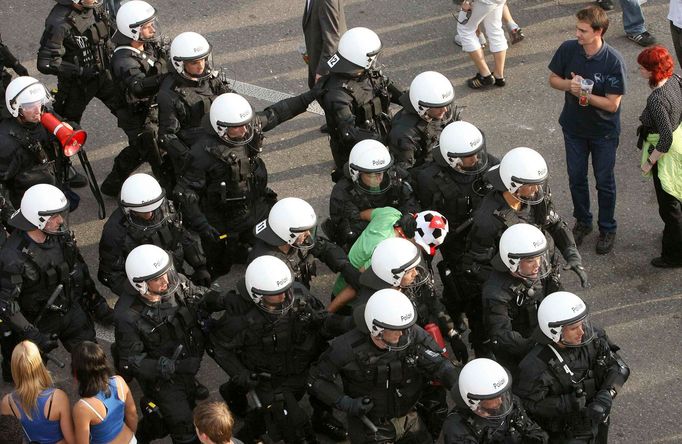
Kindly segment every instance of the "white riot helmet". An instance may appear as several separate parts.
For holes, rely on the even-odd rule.
[[[183,77],[193,80],[200,80],[208,77],[213,73],[212,52],[212,47],[206,39],[201,35],[195,32],[183,32],[174,38],[170,47],[170,61],[176,71]],[[206,58],[206,66],[203,73],[197,76],[186,73],[183,63]]]
[[[417,225],[414,238],[416,243],[423,248],[425,252],[431,256],[434,256],[438,247],[444,242],[449,230],[448,220],[439,212],[431,210],[426,210],[416,214],[415,218]]]
[[[488,155],[487,155],[485,138],[482,132],[475,126],[469,122],[461,121],[457,121],[449,124],[443,129],[439,137],[438,148],[443,159],[457,172],[468,175],[476,175],[486,170],[488,166]]]
[[[431,120],[433,117],[428,114],[429,109],[436,108],[447,108],[445,115],[440,120],[447,121],[452,114],[451,105],[454,100],[454,90],[450,81],[443,75],[437,72],[431,71],[426,71],[416,76],[411,83],[409,91],[409,97],[411,104],[420,116],[426,120]]]
[[[83,8],[88,9],[92,9],[98,7],[103,2],[100,0],[95,0],[92,4],[88,5],[83,4],[81,0],[71,0],[69,3],[69,0],[56,0],[61,4],[66,4],[70,3],[75,4],[80,4]]]
[[[364,318],[365,324],[371,335],[380,339],[384,342],[389,351],[398,351],[407,348],[410,344],[412,340],[412,326],[417,322],[417,314],[413,305],[409,298],[399,291],[392,289],[383,289],[374,293],[369,299],[364,308]],[[393,344],[386,341],[383,334],[385,329],[397,331],[402,331],[402,335],[397,343]]]
[[[499,168],[499,174],[503,184],[509,192],[513,194],[515,198],[522,202],[529,204],[536,204],[542,202],[544,198],[546,185],[548,177],[548,167],[543,157],[536,151],[530,148],[524,147],[517,147],[505,154],[500,163]],[[526,194],[521,189],[524,185],[528,185],[534,188],[532,194]]]
[[[512,378],[508,371],[495,361],[485,358],[479,358],[471,361],[462,368],[458,382],[459,391],[462,399],[474,413],[484,419],[494,421],[501,420],[511,412],[513,405],[513,400],[511,391],[512,385]]]
[[[21,109],[31,107],[38,106],[43,107],[51,103],[52,97],[42,83],[33,77],[27,76],[22,76],[14,79],[10,82],[5,91],[5,102],[7,109],[13,117],[19,117]]]
[[[551,272],[547,239],[542,231],[533,225],[524,223],[519,223],[507,228],[502,235],[499,242],[499,255],[501,260],[511,272],[523,278],[537,281],[547,276]]]
[[[281,260],[276,257],[267,255],[258,257],[249,264],[246,270],[244,279],[247,293],[258,308],[270,314],[280,315],[286,313],[293,305],[295,297],[292,288],[294,282],[292,273],[288,266]],[[269,302],[265,297],[278,296],[284,295],[283,300],[279,301],[275,304]]]
[[[381,40],[375,32],[367,28],[361,27],[356,27],[346,31],[341,37],[338,44],[336,53],[328,60],[327,64],[331,72],[346,73],[351,73],[361,70],[366,70],[372,68],[375,63],[376,59],[382,48]]]
[[[348,167],[351,179],[356,187],[362,192],[370,194],[381,194],[386,192],[391,187],[392,183],[390,175],[386,173],[390,170],[393,165],[393,159],[387,147],[379,141],[371,139],[361,141],[354,145],[349,155]],[[368,174],[384,173],[380,180],[376,177],[366,176],[365,180],[361,177],[361,173]]]
[[[125,180],[121,188],[119,203],[124,213],[131,224],[141,229],[152,229],[157,227],[164,223],[170,214],[170,210],[167,202],[165,198],[165,192],[155,178],[147,174],[142,173],[138,173],[130,176]]]
[[[254,229],[255,236],[274,246],[286,245],[303,250],[307,250],[314,246],[317,222],[317,216],[312,206],[302,198],[288,197],[277,201],[270,210],[268,218],[258,223]]]
[[[594,337],[594,332],[589,319],[589,309],[582,299],[572,293],[564,291],[558,291],[547,296],[542,300],[537,313],[539,326],[544,335],[555,343],[560,343],[567,347],[578,347],[589,343]],[[581,331],[578,327],[582,329],[582,337],[578,336]]]
[[[142,42],[154,40],[159,30],[157,17],[155,8],[145,1],[137,0],[131,0],[122,4],[116,14],[116,23],[118,31],[123,35],[133,40]],[[152,37],[146,38],[142,38],[142,28],[150,26],[156,31]]]
[[[162,299],[166,299],[176,291],[179,285],[180,280],[174,267],[172,258],[170,254],[158,246],[150,244],[137,245],[128,255],[125,262],[125,268],[126,274],[131,285],[143,296],[156,295],[161,296]]]
[[[68,221],[70,204],[63,192],[58,188],[49,184],[36,184],[26,190],[21,200],[20,209],[13,214],[9,220],[9,224],[23,231],[30,231],[38,229],[47,234],[58,235],[68,234],[69,230],[69,226]]]
[[[248,101],[243,97],[235,93],[226,93],[217,97],[213,102],[210,108],[209,116],[211,125],[220,138],[232,145],[237,146],[248,144],[254,138],[254,124],[253,126],[254,113],[252,108]],[[228,130],[232,127],[245,127],[245,132],[236,136],[231,136]]]
[[[371,263],[371,267],[361,274],[361,282],[371,288],[400,287],[405,274],[419,265],[421,260],[421,254],[417,246],[408,240],[398,237],[386,239],[380,242],[374,250],[372,254]]]

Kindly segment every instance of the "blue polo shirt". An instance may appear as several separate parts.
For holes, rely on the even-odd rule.
[[[604,41],[601,49],[591,57],[587,56],[582,46],[575,40],[570,40],[563,43],[555,53],[548,67],[555,74],[565,79],[570,79],[572,72],[583,77],[594,81],[592,95],[606,96],[606,94],[624,95],[626,78],[625,71],[625,64],[622,56],[619,52]],[[559,122],[565,132],[581,137],[592,138],[599,138],[609,136],[617,136],[620,132],[620,106],[615,113],[608,112],[593,106],[582,107],[578,103],[578,98],[566,91],[564,105]]]

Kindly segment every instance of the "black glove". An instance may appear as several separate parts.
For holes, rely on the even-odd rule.
[[[450,338],[450,345],[452,349],[454,355],[457,359],[463,365],[467,363],[469,359],[469,355],[468,350],[466,345],[463,341],[460,335],[457,335]]]
[[[205,266],[204,267],[200,267],[195,270],[191,277],[191,281],[195,284],[200,286],[209,287],[212,281],[211,276]]]
[[[30,74],[29,73],[26,67],[24,67],[21,63],[17,62],[12,68],[18,76],[27,76]]]
[[[364,415],[370,411],[374,407],[374,403],[371,399],[367,397],[363,398],[352,398],[346,395],[345,395],[336,403],[336,407],[350,415],[355,416],[360,416]]]
[[[103,325],[113,325],[114,321],[114,310],[110,307],[105,299],[101,295],[97,294],[93,296],[97,298],[92,308],[91,313],[94,319],[99,323]]]
[[[30,328],[25,331],[25,338],[35,343],[39,349],[41,353],[46,354],[58,347],[58,340],[57,342],[58,335],[54,333],[52,334],[46,334],[42,333],[36,328]]]
[[[215,76],[219,81],[225,85],[229,85],[230,84],[230,80],[228,76],[226,71],[222,68],[220,68],[215,75]]]
[[[585,396],[580,396],[575,392],[573,393],[565,394],[561,396],[562,402],[564,406],[564,409],[567,413],[572,412],[576,412],[580,411],[584,409],[586,404]]]
[[[195,375],[199,370],[201,362],[201,358],[196,357],[184,358],[186,359],[178,360],[175,364],[175,371],[180,374],[188,374]]]
[[[171,378],[176,371],[176,363],[173,359],[163,356],[158,359],[158,371],[162,378],[167,380]]]
[[[79,75],[78,77],[84,81],[88,81],[97,78],[99,75],[99,71],[94,67],[88,66],[86,67],[81,67],[80,70]]]
[[[587,273],[585,271],[584,267],[582,266],[582,262],[580,256],[577,257],[573,256],[566,260],[566,265],[562,268],[565,270],[571,270],[576,273],[580,280],[582,288],[587,288],[589,284],[588,283]]]
[[[200,235],[204,238],[215,242],[219,242],[221,234],[212,226],[209,224],[200,231]]]
[[[231,377],[235,384],[247,390],[253,389],[258,386],[259,382],[258,376],[254,373],[247,370],[245,370]]]
[[[596,423],[602,423],[610,413],[613,399],[609,391],[607,390],[599,390],[594,397],[591,402],[587,407],[588,416]]]

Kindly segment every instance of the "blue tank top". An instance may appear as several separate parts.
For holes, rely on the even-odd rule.
[[[21,405],[18,395],[14,391],[11,396],[14,402],[19,411],[20,421],[25,433],[30,441],[42,444],[54,444],[64,439],[60,426],[59,420],[50,420],[44,416],[45,407],[55,389],[49,388],[40,393],[37,400],[37,406],[31,413],[31,420],[27,417]]]
[[[90,427],[90,444],[106,444],[114,440],[122,430],[124,422],[125,408],[125,402],[119,398],[117,390],[117,385],[115,377],[110,377],[109,382],[110,397],[108,397],[101,391],[94,397],[103,403],[107,414],[100,424],[92,424]]]

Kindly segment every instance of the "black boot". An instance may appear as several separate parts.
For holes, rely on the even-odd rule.
[[[105,179],[100,186],[100,190],[102,194],[112,197],[118,197],[121,189],[122,184],[125,179],[122,179],[118,173],[113,169]]]

